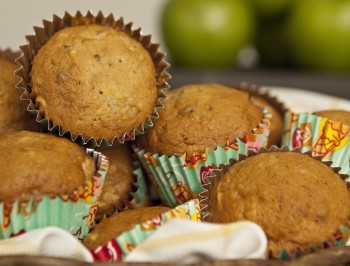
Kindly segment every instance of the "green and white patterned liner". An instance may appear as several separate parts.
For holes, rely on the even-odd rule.
[[[84,186],[78,190],[72,195],[59,196],[54,198],[43,196],[42,200],[31,199],[25,203],[18,200],[12,203],[0,202],[0,239],[6,239],[32,230],[49,226],[56,226],[64,229],[70,232],[78,239],[83,239],[89,232],[94,221],[98,201],[108,167],[108,160],[102,154],[91,149],[87,149],[87,153],[93,158],[97,170],[92,180],[87,182]]]
[[[234,141],[229,141],[225,147],[218,146],[214,151],[208,147],[204,153],[196,152],[192,154],[185,153],[181,155],[175,154],[171,156],[149,153],[135,146],[133,148],[147,174],[151,180],[155,188],[158,192],[163,203],[168,206],[173,207],[183,203],[191,199],[198,198],[199,193],[203,192],[202,185],[204,180],[211,170],[218,168],[220,164],[228,164],[230,159],[238,159],[239,154],[247,154],[249,149],[258,153],[260,148],[266,146],[271,120],[271,116],[265,108],[263,121],[259,124],[258,128],[254,129],[251,133],[246,134],[245,138],[238,138]]]
[[[311,151],[313,156],[322,156],[322,161],[333,161],[332,167],[341,167],[340,173],[350,175],[350,126],[322,117],[313,114],[305,113],[300,113],[286,112],[285,119],[283,141],[283,145],[287,146],[291,149],[300,148],[302,152],[306,152]]]
[[[149,194],[144,174],[140,166],[138,161],[135,161],[134,164],[136,168],[133,172],[134,176],[135,176],[137,189],[132,193],[133,199],[131,203],[135,208],[139,208],[144,207],[149,205]]]
[[[200,222],[201,220],[199,208],[199,203],[197,199],[190,201],[175,208],[141,224],[136,225],[134,228],[122,234],[118,237],[114,239],[111,239],[108,243],[93,250],[91,252],[96,262],[97,261],[109,262],[122,261],[126,255],[132,251],[135,247],[139,245],[143,242],[150,236],[151,236],[158,227],[163,225],[171,219],[178,218]]]

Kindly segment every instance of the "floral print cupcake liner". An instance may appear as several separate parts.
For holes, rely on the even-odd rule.
[[[18,200],[12,203],[0,202],[0,239],[6,239],[32,230],[49,226],[56,226],[64,229],[70,232],[78,239],[83,239],[89,232],[94,222],[96,212],[99,198],[108,167],[108,161],[102,154],[91,149],[87,149],[87,153],[93,158],[97,170],[91,181],[87,181],[85,185],[77,190],[73,195],[58,196],[54,198],[44,196],[39,200],[33,198],[25,202]]]
[[[341,167],[340,173],[346,174],[350,175],[350,126],[322,117],[313,114],[305,113],[299,113],[287,112],[285,118],[283,144],[292,149],[300,148],[302,152],[310,151],[313,156],[322,156],[322,161],[333,161],[332,167]]]
[[[230,159],[238,159],[239,154],[247,154],[249,150],[256,152],[262,147],[266,146],[267,139],[269,131],[271,115],[264,109],[264,116],[263,120],[256,129],[249,133],[243,138],[238,138],[234,141],[229,141],[225,147],[218,146],[214,151],[208,147],[204,153],[196,152],[192,154],[186,153],[179,155],[175,154],[171,156],[149,153],[134,146],[133,148],[148,176],[151,180],[161,199],[166,206],[174,207],[187,201],[196,198],[202,190],[203,181],[211,170],[218,168],[221,164],[225,164],[229,163]]]

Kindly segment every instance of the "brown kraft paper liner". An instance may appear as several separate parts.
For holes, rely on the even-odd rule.
[[[271,95],[269,91],[256,84],[252,84],[245,82],[243,82],[238,85],[233,87],[240,90],[248,92],[251,96],[254,96],[262,99],[265,101],[275,109],[279,114],[281,118],[282,122],[282,124],[280,130],[280,134],[279,138],[275,135],[274,134],[271,130],[274,131],[274,126],[273,124],[274,118],[272,115],[272,122],[270,130],[270,134],[268,141],[273,143],[269,143],[268,146],[275,145],[279,146],[280,145],[282,141],[283,129],[283,122],[285,115],[285,113],[289,111],[289,110],[282,101],[281,101],[276,97]]]
[[[27,110],[36,116],[37,121],[45,126],[49,131],[59,135],[67,137],[83,145],[87,145],[92,147],[99,146],[109,146],[127,141],[134,140],[136,135],[144,134],[146,128],[153,126],[153,120],[159,117],[158,111],[163,108],[162,100],[166,97],[164,91],[170,87],[167,82],[171,77],[165,70],[170,66],[164,59],[165,54],[158,51],[159,44],[151,43],[151,35],[141,36],[141,29],[132,30],[132,23],[125,24],[122,17],[116,20],[112,14],[105,17],[101,11],[95,16],[89,11],[84,17],[79,10],[73,17],[67,11],[62,19],[54,14],[52,22],[45,20],[43,21],[44,27],[34,27],[35,35],[26,36],[29,43],[20,47],[22,51],[22,55],[15,61],[21,66],[16,72],[20,80],[17,86],[18,89],[24,91],[20,99],[28,102]],[[32,66],[32,61],[39,50],[54,34],[60,30],[68,27],[86,25],[92,24],[107,26],[122,31],[132,38],[140,42],[144,48],[148,51],[152,58],[156,73],[157,95],[157,99],[153,112],[140,127],[129,132],[125,132],[120,136],[115,136],[112,140],[103,138],[98,140],[92,137],[84,139],[83,134],[74,135],[68,130],[63,128],[59,125],[54,124],[45,118],[45,114],[40,113],[34,99],[30,97],[31,89],[30,85],[31,81],[30,74]]]
[[[259,152],[255,153],[249,150],[248,155],[240,155],[238,160],[231,159],[229,164],[223,164],[217,169],[212,170],[210,174],[207,177],[203,186],[204,191],[200,195],[200,210],[203,222],[212,222],[212,213],[209,199],[212,191],[217,183],[222,179],[230,167],[248,158],[262,153],[279,152],[292,152],[301,153],[300,149],[290,150],[286,145],[280,148],[274,145],[269,148],[270,149],[261,148]],[[288,252],[286,249],[282,249],[279,254],[273,254],[271,250],[267,250],[267,254],[269,258],[278,258],[284,260],[289,260],[320,249],[326,249],[335,246],[344,246],[347,240],[350,236],[350,229],[342,225],[341,225],[338,232],[333,233],[334,242],[330,242],[329,240],[325,240],[322,244],[317,245],[313,243],[310,243],[306,251],[297,246],[292,253]],[[346,184],[348,189],[350,188],[350,183],[346,182],[348,175],[338,173],[340,170],[339,166],[338,168],[331,167],[332,163],[331,161],[323,162],[321,156],[314,156],[309,152],[302,153],[319,161],[331,168]]]

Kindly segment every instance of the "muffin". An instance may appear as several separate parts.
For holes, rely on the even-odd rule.
[[[307,113],[300,113],[288,112],[285,117],[284,131],[282,143],[292,149],[301,148],[303,152],[310,151],[315,156],[322,156],[323,161],[333,161],[333,167],[341,167],[341,173],[350,175],[350,167],[349,163],[350,157],[350,114],[348,111],[338,110],[326,110],[324,111],[320,111],[313,114]]]
[[[271,122],[270,133],[268,139],[268,146],[275,145],[279,145],[281,142],[283,130],[283,117],[280,111],[279,111],[267,101],[263,98],[258,96],[252,96],[252,101],[257,105],[267,108],[268,112],[272,115]]]
[[[143,134],[145,126],[151,126],[153,118],[158,117],[158,109],[163,107],[159,99],[164,97],[163,89],[168,87],[166,81],[170,76],[164,71],[169,65],[162,60],[163,55],[157,51],[158,46],[151,43],[149,36],[140,36],[140,30],[132,31],[131,24],[124,25],[123,20],[114,21],[112,15],[105,19],[101,12],[95,17],[89,12],[85,18],[78,12],[74,18],[67,13],[63,19],[55,19],[53,23],[45,23],[44,29],[37,30],[37,36],[30,36],[32,41],[24,51],[24,56],[18,60],[24,67],[28,64],[32,67],[17,72],[25,80],[17,87],[26,89],[26,96],[33,102],[28,108],[37,111],[37,119],[44,124],[49,120],[49,130],[55,131],[57,127],[60,135],[69,133],[72,139],[84,144],[90,141],[99,146],[106,141],[111,145],[114,141],[123,142],[134,138],[136,134]],[[49,27],[55,28],[54,32],[48,31]],[[32,55],[28,54],[30,50]]]
[[[110,217],[104,220],[96,226],[92,232],[84,239],[84,245],[89,249],[95,249],[100,246],[107,243],[110,239],[116,238],[123,233],[131,229],[138,224],[140,224],[154,218],[163,213],[172,210],[168,208],[160,206],[153,207],[147,207],[136,209],[130,210],[126,210]]]
[[[270,122],[270,114],[252,102],[248,93],[218,84],[197,84],[180,87],[170,92],[165,103],[166,107],[153,127],[148,130],[146,134],[137,138],[135,146],[135,151],[138,155],[141,162],[163,202],[168,206],[175,206],[193,198],[197,198],[202,189],[202,181],[209,172],[223,163],[228,163],[231,158],[238,158],[238,154],[246,154],[248,150],[258,151],[261,147],[266,145]]]
[[[0,238],[7,238],[14,232],[10,230],[22,230],[26,231],[47,226],[57,226],[70,231],[78,237],[86,235],[91,226],[94,219],[97,199],[106,170],[100,166],[106,164],[100,154],[92,154],[96,159],[96,163],[91,156],[87,155],[86,151],[71,141],[48,134],[44,134],[26,131],[21,131],[3,135],[0,139],[0,153],[5,155],[0,161],[0,167],[1,171],[0,182],[5,185],[0,187],[0,206],[5,209],[2,216],[4,222],[3,229],[0,233]]]
[[[234,89],[217,84],[200,84],[196,85],[187,85],[168,92],[168,98],[165,103],[166,107],[161,113],[161,117],[149,131],[138,139],[142,147],[149,152],[161,154],[171,155],[175,153],[180,154],[187,152],[191,154],[197,151],[203,152],[208,148],[214,149],[218,146],[226,146],[228,141],[238,138],[244,138],[246,134],[256,128],[263,118],[263,113],[262,109],[252,103],[249,98],[248,94]]]
[[[350,113],[349,111],[341,110],[322,110],[324,111],[320,111],[313,113],[316,115],[327,118],[334,121],[337,121],[346,125],[349,125],[350,127]]]
[[[283,126],[283,121],[284,115],[288,110],[284,104],[278,98],[271,95],[268,90],[267,90],[254,84],[251,84],[244,82],[237,86],[238,89],[248,92],[251,96],[251,100],[257,105],[267,109],[272,116],[271,121],[270,131],[268,139],[268,147],[274,145],[280,146],[282,140]]]
[[[150,207],[128,210],[118,213],[104,220],[96,226],[93,230],[83,241],[86,246],[92,253],[95,263],[100,261],[107,262],[122,261],[131,251],[151,236],[158,228],[172,219],[182,219],[200,222],[201,218],[199,208],[199,204],[198,200],[192,200],[173,209],[170,209],[162,206]]]
[[[17,67],[15,64],[0,57],[0,135],[10,132],[15,131],[27,130],[34,131],[38,131],[39,129],[38,123],[36,122],[34,117],[29,114],[26,110],[26,104],[20,101],[20,92],[14,87],[18,81],[14,73]]]
[[[138,181],[134,173],[134,166],[130,148],[130,146],[126,144],[121,144],[115,146],[97,149],[100,151],[109,159],[109,169],[101,194],[97,211],[96,218],[97,220],[101,220],[104,216],[108,217],[114,214],[115,212],[124,208],[133,208],[139,206],[147,206],[147,192],[142,194],[141,190],[147,190],[146,185],[142,175]],[[137,194],[140,190],[141,195]]]
[[[340,232],[340,226],[348,224],[350,213],[350,196],[347,183],[332,168],[307,154],[276,149],[273,151],[260,153],[237,162],[232,162],[231,166],[225,167],[223,172],[219,172],[211,179],[213,183],[208,192],[208,210],[210,214],[205,220],[215,223],[227,223],[244,220],[250,220],[260,225],[264,230],[268,238],[268,250],[275,258],[284,249],[291,253],[299,249],[307,254],[310,243],[322,248],[323,241],[335,242],[334,236]]]

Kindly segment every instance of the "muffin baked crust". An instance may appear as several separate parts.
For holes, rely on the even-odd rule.
[[[100,220],[105,213],[108,217],[109,216],[113,215],[117,209],[122,207],[125,201],[129,201],[132,191],[134,179],[133,172],[133,163],[130,150],[128,144],[122,144],[114,146],[103,148],[97,150],[101,152],[109,158],[109,164],[108,173],[105,180],[98,205],[96,219]]]
[[[244,137],[246,133],[251,132],[262,121],[263,117],[262,109],[251,102],[247,93],[224,86],[216,84],[199,84],[197,85],[188,85],[181,87],[169,92],[167,98],[164,103],[166,108],[160,112],[160,118],[156,121],[154,126],[147,131],[145,135],[140,137],[138,141],[139,146],[148,152],[171,155],[175,153],[181,154],[185,152],[203,151],[207,148],[215,149],[218,146],[225,146],[228,141],[234,140],[238,137]]]
[[[34,117],[27,112],[25,103],[20,100],[20,92],[14,87],[18,81],[14,73],[17,67],[16,65],[4,59],[0,58],[0,135],[8,132],[24,130],[29,130],[38,131],[39,127]]]
[[[170,208],[159,206],[153,207],[145,207],[136,209],[128,210],[118,213],[104,220],[96,226],[92,232],[84,239],[84,243],[86,247],[90,249],[94,249],[101,245],[106,244],[110,240],[117,237],[122,234],[122,233],[131,229],[138,224],[142,223],[154,218],[158,215],[171,210]]]
[[[95,166],[93,160],[85,152],[85,150],[69,140],[51,135],[25,131],[22,131],[3,135],[0,139],[0,153],[3,155],[0,161],[0,181],[2,185],[0,188],[0,201],[12,202],[17,199],[24,201],[34,198],[38,200],[45,196],[52,197],[59,196],[70,195],[79,188],[84,186],[85,181],[91,180],[95,172]]]
[[[153,111],[157,98],[155,70],[151,56],[139,42],[130,37],[125,33],[109,27],[97,25],[85,25],[65,28],[54,34],[38,52],[33,61],[31,74],[31,95],[39,106],[39,111],[54,124],[59,124],[64,131],[70,131],[74,135],[82,134],[85,139],[89,137],[111,139],[115,136],[119,137],[125,133],[129,133],[141,125]]]
[[[333,109],[335,110],[325,110],[317,112],[315,114],[322,117],[325,117],[333,121],[341,122],[342,123],[348,126],[350,126],[350,113],[349,111],[341,110],[337,110]]]
[[[332,169],[321,162],[304,154],[289,152],[269,152],[250,157],[230,167],[221,180],[217,182],[211,191],[209,200],[211,216],[211,221],[215,223],[225,223],[243,220],[249,220],[257,223],[263,228],[268,238],[268,249],[277,256],[283,247],[292,253],[298,247],[305,248],[312,243],[319,245],[324,241],[331,240],[334,233],[338,232],[341,225],[346,225],[349,219],[350,203],[350,195],[345,183]]]

